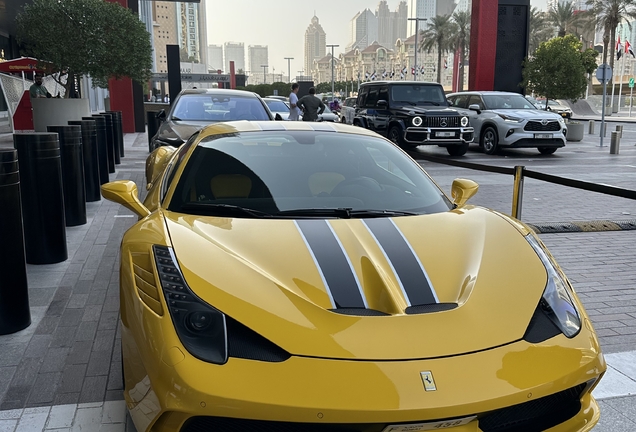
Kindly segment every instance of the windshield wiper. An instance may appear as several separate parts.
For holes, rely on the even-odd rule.
[[[273,216],[295,216],[308,217],[327,216],[347,219],[365,217],[383,217],[402,216],[419,215],[420,213],[409,212],[405,211],[381,210],[366,209],[360,210],[354,210],[351,208],[303,208],[299,209],[284,210],[274,214]]]
[[[420,103],[425,104],[431,104],[436,106],[440,106],[440,103],[433,101],[423,101]]]
[[[182,205],[181,211],[186,212],[193,212],[200,215],[218,216],[216,213],[220,213],[224,215],[245,215],[257,218],[264,218],[273,216],[269,213],[234,205],[209,203],[190,202]]]
[[[414,106],[418,105],[414,102],[408,101],[394,101],[397,103],[407,103],[413,106]]]

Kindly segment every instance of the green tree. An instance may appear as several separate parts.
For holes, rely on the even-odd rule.
[[[437,48],[437,82],[441,84],[442,56],[443,54],[448,52],[449,48],[452,49],[451,40],[451,36],[457,32],[455,29],[456,24],[451,19],[451,15],[439,15],[431,18],[426,30],[421,32],[423,40],[420,50],[430,52],[433,48]]]
[[[459,52],[459,82],[458,91],[463,91],[464,75],[464,68],[465,60],[467,56],[470,43],[470,36],[471,14],[467,11],[459,11],[452,14],[452,19],[455,25],[453,29],[455,31],[450,36],[450,42],[456,52]]]
[[[617,27],[625,20],[630,21],[636,19],[636,0],[587,0],[586,4],[591,6],[590,13],[597,18],[594,23],[597,28],[603,29],[603,63],[606,64],[608,53],[610,57],[610,67],[614,68],[616,32]]]
[[[567,35],[563,37],[557,37],[545,42],[541,43],[535,52],[533,58],[524,60],[523,79],[522,86],[529,90],[546,97],[546,107],[548,99],[577,99],[584,95],[587,84],[586,74],[591,73],[597,68],[596,59],[598,53],[592,49],[582,50],[582,44],[574,35]]]
[[[553,7],[549,9],[547,19],[557,30],[557,36],[562,37],[569,33],[574,33],[574,29],[581,23],[587,12],[576,12],[575,4],[572,0],[564,3],[559,2]]]
[[[90,75],[95,86],[107,87],[109,78],[129,77],[141,83],[149,80],[152,63],[152,52],[150,36],[145,27],[132,12],[116,3],[111,3],[100,0],[36,0],[26,5],[17,18],[17,39],[24,47],[24,54],[37,58],[42,66],[65,90],[65,98],[70,96],[69,90],[73,76]]]

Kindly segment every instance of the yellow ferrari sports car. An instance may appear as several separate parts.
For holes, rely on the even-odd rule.
[[[127,206],[140,220],[124,234],[121,249],[121,296],[122,352],[126,403],[138,431],[169,432],[413,432],[433,430],[456,432],[561,432],[590,431],[601,415],[592,393],[606,367],[595,332],[571,284],[539,238],[525,225],[507,215],[465,203],[477,192],[478,184],[466,179],[455,179],[448,197],[413,159],[388,140],[359,127],[326,123],[238,121],[207,126],[178,148],[161,147],[150,154],[146,167],[148,193],[142,203],[132,181],[115,181],[102,186],[103,197]]]

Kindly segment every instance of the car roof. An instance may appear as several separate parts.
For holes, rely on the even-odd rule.
[[[523,97],[523,95],[519,94],[520,93],[501,91],[463,91],[461,92],[456,92],[448,94],[448,96],[463,95],[469,94],[490,95],[518,95]]]
[[[201,131],[199,135],[201,139],[205,137],[230,133],[251,132],[269,132],[274,133],[282,131],[312,131],[330,133],[334,132],[361,135],[361,136],[378,137],[376,133],[367,129],[356,126],[329,122],[306,122],[284,121],[251,121],[241,120],[237,121],[215,123],[205,126]]]
[[[372,85],[381,85],[385,84],[400,85],[431,85],[440,86],[442,85],[436,82],[416,81],[389,81],[383,80],[385,81],[373,81],[361,83],[361,86]]]
[[[179,95],[189,95],[204,94],[208,95],[229,96],[257,97],[259,97],[256,93],[248,91],[243,90],[231,89],[224,89],[214,88],[206,89],[204,88],[200,89],[186,89],[181,91]]]

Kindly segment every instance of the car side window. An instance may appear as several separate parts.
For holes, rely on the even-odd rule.
[[[360,89],[360,92],[358,96],[358,106],[360,107],[365,106],[367,96],[369,88],[367,87],[362,87],[364,88]]]
[[[389,102],[389,95],[388,86],[382,86],[384,87],[380,87],[379,91],[378,100],[385,100],[383,101]]]
[[[190,148],[195,141],[199,133],[196,133],[190,137],[188,141],[181,146],[178,150],[178,154],[176,158],[172,164],[166,169],[166,176],[162,185],[161,200],[163,201],[167,192],[168,188],[172,181],[178,168],[181,164],[184,158],[188,152]]]
[[[475,104],[478,105],[481,110],[485,109],[485,106],[480,96],[476,95],[471,95],[469,101],[468,106]]]
[[[373,87],[369,89],[368,96],[367,95],[365,106],[370,107],[375,107],[378,100],[379,94],[379,88],[377,87]]]
[[[466,95],[455,95],[457,96],[452,96],[448,98],[449,102],[450,102],[451,106],[461,108],[467,108],[467,104],[468,96]]]

